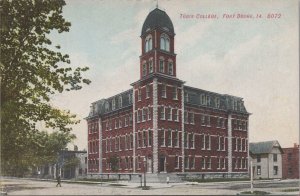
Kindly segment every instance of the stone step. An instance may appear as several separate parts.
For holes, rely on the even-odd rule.
[[[172,183],[177,183],[182,182],[181,178],[175,174],[166,173],[154,174],[150,173],[146,173],[146,182],[153,183],[167,183],[167,179],[169,178],[169,182]],[[132,177],[131,182],[134,182],[139,183],[141,180],[142,177],[142,183],[144,180],[144,174],[140,174],[142,175],[137,175]]]

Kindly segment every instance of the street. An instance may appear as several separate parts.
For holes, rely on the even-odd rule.
[[[150,190],[142,190],[139,183],[129,183],[126,181],[104,183],[102,184],[96,184],[68,183],[62,180],[62,187],[56,187],[56,181],[44,181],[28,179],[6,178],[2,178],[1,183],[2,191],[7,192],[7,195],[236,195],[246,191],[250,191],[250,182],[229,182],[207,183],[194,183],[190,182],[165,184],[161,183],[150,183],[146,186],[150,186]],[[273,195],[299,195],[299,180],[269,180],[267,181],[255,181],[253,190],[269,192]]]

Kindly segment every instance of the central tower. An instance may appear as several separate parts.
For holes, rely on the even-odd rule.
[[[176,55],[174,52],[174,28],[171,20],[165,11],[156,8],[149,13],[143,25],[141,33],[141,45],[140,68],[140,79],[136,82],[132,84],[133,88],[133,109],[135,116],[135,120],[133,129],[135,144],[133,152],[134,159],[136,160],[134,167],[136,173],[145,169],[141,166],[141,162],[147,161],[147,173],[181,172],[183,168],[182,159],[184,151],[182,148],[183,125],[182,121],[183,109],[182,110],[183,102],[183,82],[176,78]]]

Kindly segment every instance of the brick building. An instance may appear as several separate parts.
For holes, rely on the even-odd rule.
[[[249,114],[246,109],[242,98],[208,91],[184,85],[185,82],[177,78],[175,46],[175,34],[173,24],[166,12],[156,8],[149,13],[143,25],[141,33],[140,79],[132,83],[130,89],[108,98],[92,103],[89,115],[86,119],[88,126],[88,174],[115,173],[139,173],[145,170],[150,173],[187,173],[224,174],[248,174],[248,126]],[[144,167],[144,160],[147,165]]]
[[[294,143],[294,147],[288,148],[283,148],[284,155],[283,153],[282,157],[282,177],[285,179],[299,179],[299,145],[295,144]]]

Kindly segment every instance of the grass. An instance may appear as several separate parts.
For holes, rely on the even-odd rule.
[[[213,179],[185,179],[185,181],[192,182],[204,183],[207,182],[223,182],[238,181],[250,181],[250,179],[248,178],[215,178]]]
[[[299,188],[292,188],[294,189],[290,188],[292,189],[285,189],[280,191],[283,192],[298,192],[299,190]]]
[[[269,192],[261,191],[253,191],[253,193],[250,192],[252,191],[246,191],[239,193],[242,195],[246,194],[244,195],[266,195],[271,194]]]

